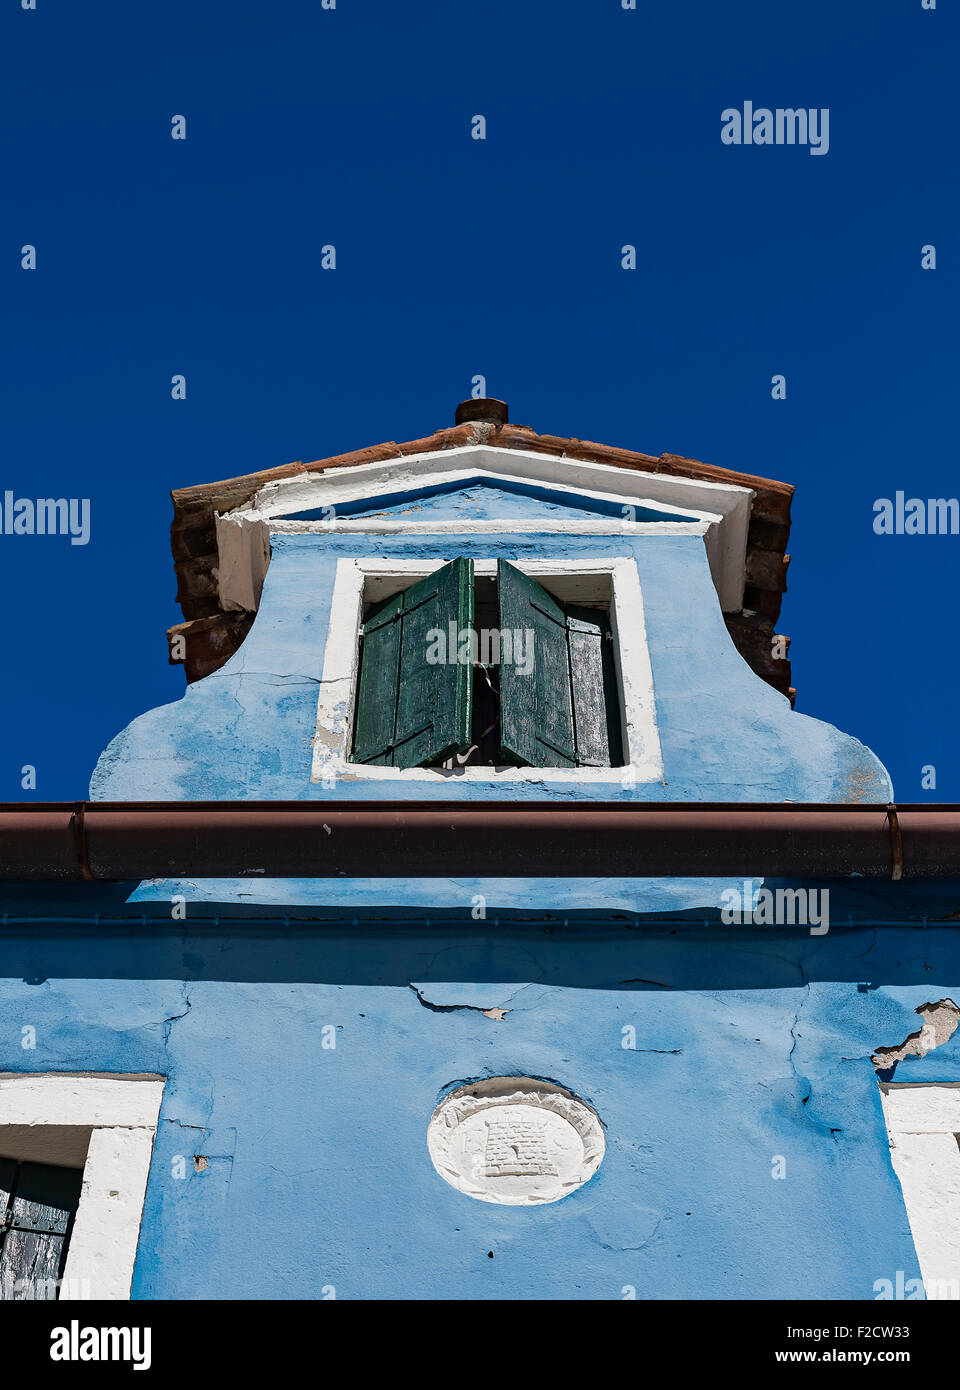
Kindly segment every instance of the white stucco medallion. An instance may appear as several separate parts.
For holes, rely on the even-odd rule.
[[[605,1139],[599,1117],[587,1104],[560,1086],[526,1077],[497,1077],[459,1088],[446,1097],[433,1114],[428,1130],[428,1148],[433,1164],[442,1177],[456,1189],[478,1200],[509,1205],[530,1205],[556,1202],[587,1182],[598,1169],[605,1153]]]

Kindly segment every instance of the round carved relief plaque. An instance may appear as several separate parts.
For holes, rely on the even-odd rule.
[[[460,1191],[481,1201],[512,1205],[553,1203],[587,1182],[601,1165],[606,1144],[598,1116],[587,1104],[562,1087],[525,1077],[499,1077],[456,1089],[436,1108],[428,1129],[428,1147],[434,1166],[445,1180]]]

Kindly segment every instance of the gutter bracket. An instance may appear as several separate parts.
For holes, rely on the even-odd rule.
[[[90,869],[87,856],[85,825],[85,816],[86,802],[82,801],[76,803],[71,818],[71,827],[73,832],[77,863],[83,880],[87,882],[94,882],[95,878]]]
[[[886,808],[887,818],[890,827],[892,860],[891,881],[900,881],[903,876],[903,853],[902,832],[895,803],[889,803]]]

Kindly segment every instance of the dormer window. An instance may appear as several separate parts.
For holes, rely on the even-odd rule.
[[[366,603],[361,632],[351,762],[373,766],[455,768],[466,766],[615,767],[623,763],[621,704],[608,602],[591,606],[563,599],[508,561],[498,560],[495,575],[476,575],[472,558],[457,558],[406,588]]]

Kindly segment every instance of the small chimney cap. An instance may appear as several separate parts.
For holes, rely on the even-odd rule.
[[[472,398],[462,402],[456,407],[455,418],[456,425],[477,421],[489,421],[498,424],[506,424],[508,420],[508,406],[506,402],[495,398]]]

